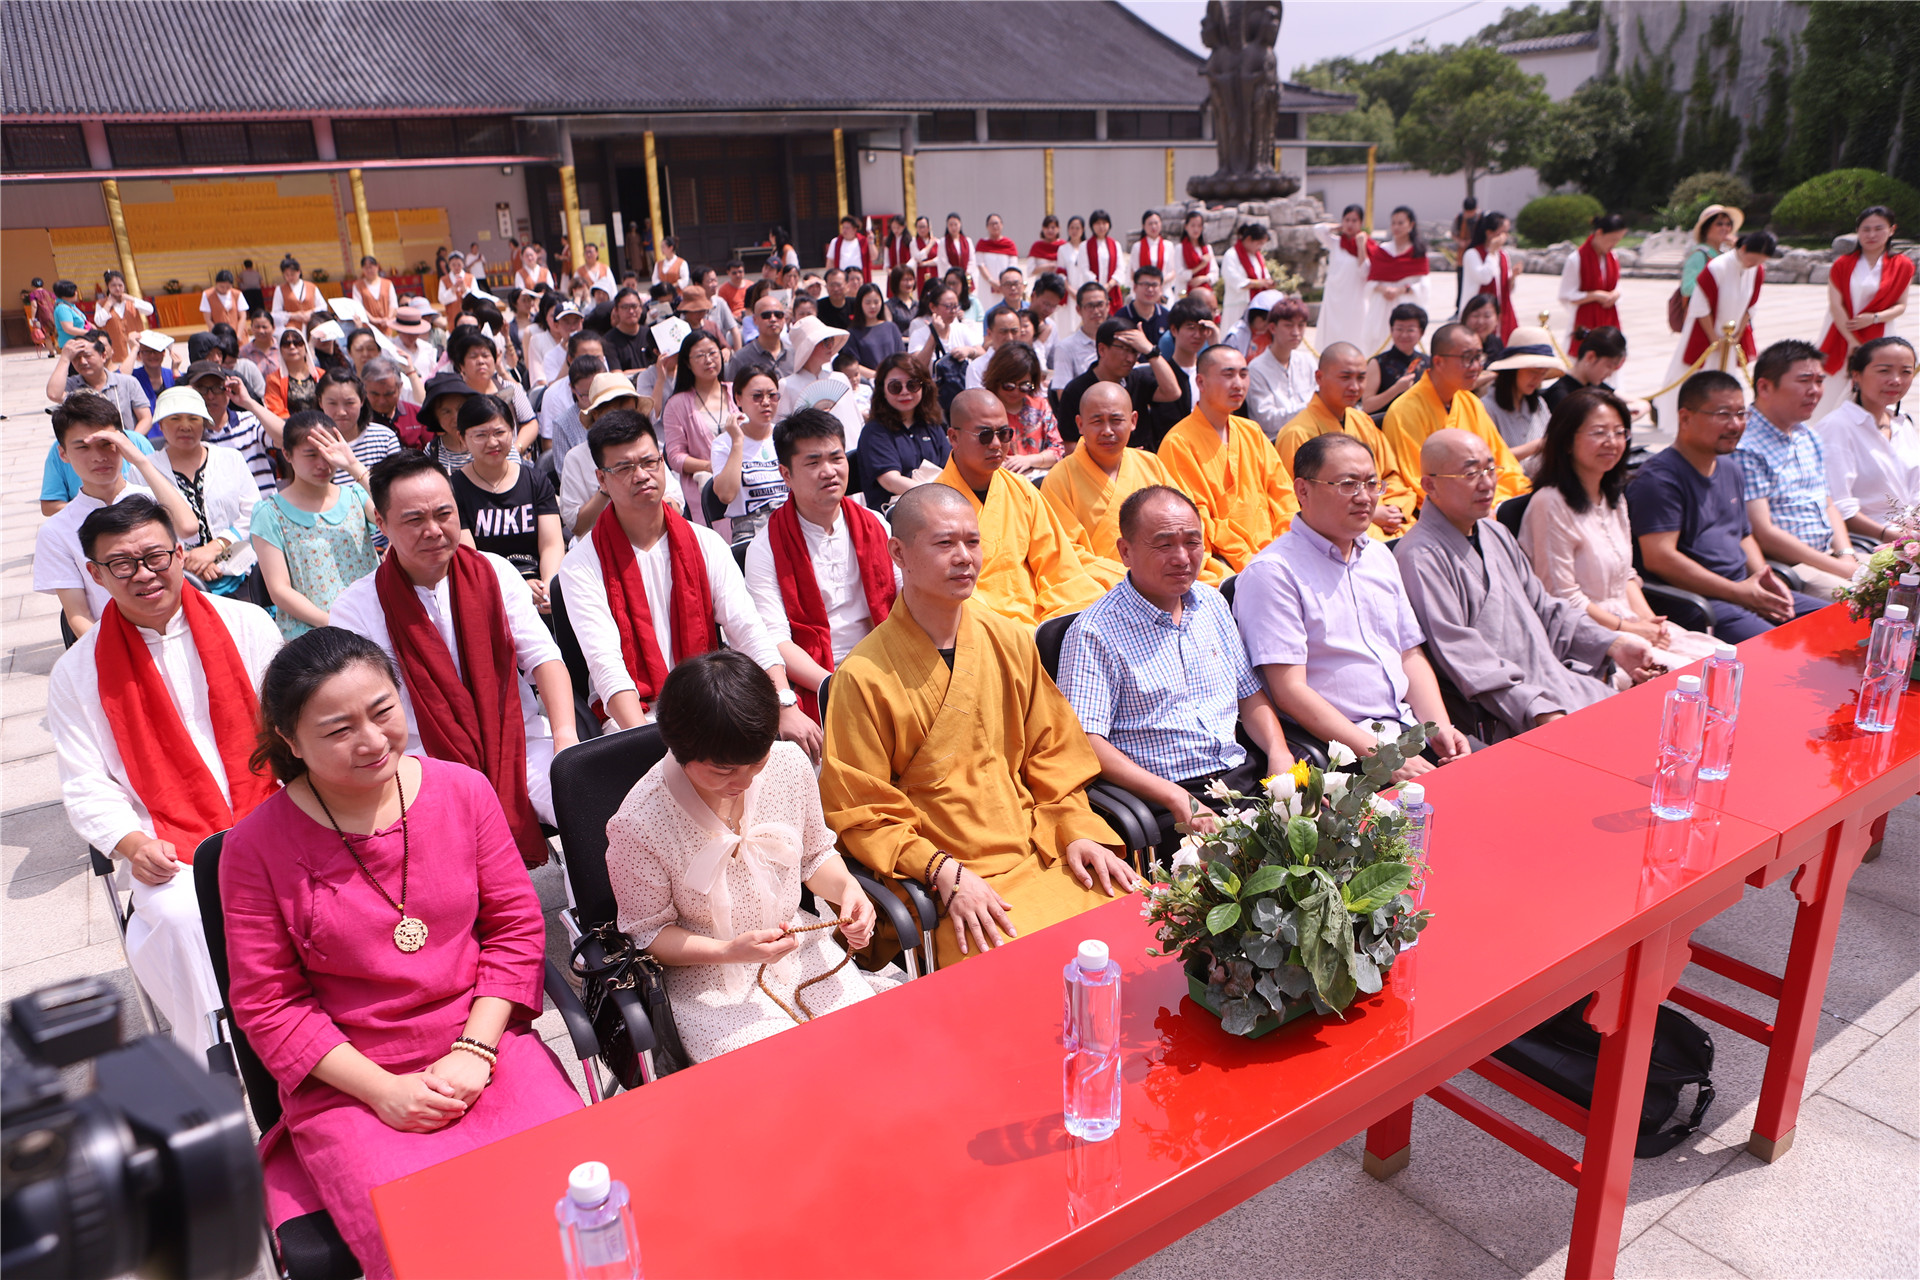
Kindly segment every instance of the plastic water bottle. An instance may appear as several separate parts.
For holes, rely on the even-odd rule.
[[[1065,1126],[1070,1135],[1089,1141],[1102,1141],[1118,1129],[1121,1105],[1121,1056],[1119,1045],[1121,1010],[1120,966],[1110,958],[1107,944],[1096,940],[1081,942],[1076,957],[1065,966],[1064,1062],[1063,1071]]]
[[[1702,683],[1706,706],[1705,732],[1699,778],[1706,781],[1722,780],[1729,776],[1744,670],[1736,649],[1731,644],[1720,644],[1702,666]]]
[[[1433,807],[1425,802],[1423,784],[1407,782],[1398,789],[1398,806],[1407,820],[1404,836],[1412,851],[1424,864],[1429,855],[1431,826]],[[1427,888],[1428,869],[1423,866],[1415,871],[1416,879],[1411,887],[1414,913],[1422,909]],[[1417,935],[1415,942],[1403,944],[1402,951],[1417,945]]]
[[[1666,696],[1651,807],[1655,817],[1666,820],[1683,820],[1691,818],[1701,763],[1705,725],[1706,705],[1699,676],[1683,675],[1678,679],[1678,687]]]
[[[1889,587],[1885,602],[1888,607],[1896,605],[1906,608],[1909,621],[1913,621],[1920,612],[1920,573],[1909,573],[1900,576],[1896,584]]]
[[[1914,626],[1908,619],[1908,609],[1891,603],[1873,626],[1856,713],[1856,726],[1866,732],[1887,732],[1895,727],[1901,695],[1908,683],[1914,644]]]
[[[625,1184],[611,1179],[607,1165],[596,1161],[576,1165],[569,1177],[567,1194],[559,1200],[555,1208],[567,1280],[638,1280],[642,1276],[636,1226]]]

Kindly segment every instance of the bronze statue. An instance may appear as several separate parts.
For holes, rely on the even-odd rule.
[[[1201,26],[1201,38],[1210,51],[1201,73],[1207,78],[1219,167],[1214,174],[1189,180],[1188,193],[1202,199],[1253,199],[1288,195],[1299,188],[1298,180],[1276,172],[1273,162],[1280,98],[1277,62],[1274,50],[1283,17],[1281,0],[1209,0]]]

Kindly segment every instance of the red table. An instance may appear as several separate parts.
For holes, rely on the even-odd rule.
[[[1869,623],[1852,621],[1837,604],[1739,645],[1746,671],[1731,776],[1700,787],[1699,802],[1781,834],[1779,857],[1754,873],[1750,883],[1763,887],[1791,874],[1799,904],[1785,975],[1778,977],[1701,946],[1693,946],[1694,962],[1779,1000],[1775,1019],[1770,1025],[1685,987],[1674,991],[1673,1001],[1770,1046],[1749,1151],[1771,1162],[1791,1146],[1847,886],[1872,838],[1874,822],[1920,788],[1920,699],[1909,692],[1893,733],[1860,733],[1853,721]],[[1673,673],[1529,733],[1524,742],[1650,787],[1663,698],[1681,673]]]
[[[552,1210],[574,1163],[600,1158],[633,1190],[648,1276],[1101,1275],[1122,1270],[1385,1118],[1587,992],[1601,992],[1594,1020],[1608,1033],[1583,1162],[1569,1275],[1610,1274],[1624,1208],[1654,1011],[1669,985],[1674,947],[1779,851],[1772,831],[1713,809],[1686,823],[1653,823],[1640,785],[1515,741],[1432,774],[1427,791],[1439,814],[1432,853],[1435,922],[1378,995],[1356,1003],[1344,1020],[1308,1017],[1255,1042],[1230,1037],[1188,998],[1178,961],[1145,955],[1153,939],[1131,898],[833,1015],[376,1190],[373,1200],[399,1277],[557,1275],[561,1262]],[[1083,937],[1105,938],[1125,969],[1123,1126],[1107,1143],[1079,1144],[1063,1133],[1061,1106],[1061,970]]]

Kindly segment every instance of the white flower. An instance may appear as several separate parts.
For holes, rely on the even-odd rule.
[[[1291,799],[1297,789],[1290,770],[1282,770],[1264,780],[1264,786],[1269,799],[1277,803],[1283,803]]]
[[[1236,795],[1221,779],[1217,778],[1205,788],[1205,794],[1210,798],[1224,802],[1234,799]]]
[[[1369,796],[1369,808],[1375,815],[1386,816],[1399,812],[1398,805],[1386,800],[1378,794]]]
[[[1172,860],[1172,871],[1176,873],[1186,866],[1198,867],[1201,861],[1200,857],[1197,851],[1184,845],[1175,851]]]
[[[1329,766],[1333,769],[1341,769],[1345,766],[1355,763],[1357,758],[1352,748],[1343,742],[1334,741],[1329,744],[1328,751]]]
[[[1345,772],[1330,772],[1324,775],[1324,793],[1330,799],[1337,800],[1344,794],[1353,780],[1353,775]]]
[[[1851,580],[1850,587],[1859,588],[1869,577],[1870,569],[1868,565],[1862,563],[1854,573]]]

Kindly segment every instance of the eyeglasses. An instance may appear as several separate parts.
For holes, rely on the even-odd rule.
[[[1003,444],[1010,444],[1015,438],[1016,432],[1010,427],[980,429],[977,434],[977,442],[984,447],[993,444],[996,440]]]
[[[904,395],[921,390],[921,385],[916,382],[896,380],[889,380],[884,387],[885,392],[890,395]]]
[[[747,393],[747,399],[754,403],[762,403],[777,402],[779,395],[778,390],[762,390]]]
[[[1308,477],[1298,477],[1312,484],[1317,484],[1332,489],[1346,499],[1352,499],[1363,493],[1370,497],[1378,494],[1384,486],[1378,477],[1362,480],[1351,477],[1337,481],[1323,481]]]
[[[1699,417],[1705,418],[1723,426],[1744,418],[1747,410],[1742,409],[1723,409],[1710,411],[1702,410],[1695,410],[1687,411]]]
[[[1450,353],[1436,354],[1433,359],[1452,359],[1461,362],[1464,367],[1477,367],[1485,364],[1487,359],[1485,352],[1478,350],[1459,354]]]
[[[1498,477],[1500,469],[1497,463],[1490,462],[1482,466],[1469,469],[1459,473],[1433,473],[1442,478],[1460,479],[1471,483],[1476,483],[1482,480],[1492,480]]]
[[[783,319],[787,313],[781,309],[767,309],[756,312],[756,318],[761,321],[771,321]]]
[[[165,550],[155,550],[140,556],[117,557],[109,561],[93,561],[118,580],[129,580],[135,576],[141,567],[156,575],[165,573],[180,550],[176,547]]]
[[[1627,430],[1619,428],[1597,428],[1580,431],[1580,438],[1596,443],[1623,442],[1627,440],[1630,434]]]
[[[626,480],[638,470],[652,471],[660,467],[664,458],[658,454],[652,457],[620,463],[612,467],[599,469],[601,474],[617,480]]]
[[[1027,396],[1031,396],[1037,393],[1038,387],[1034,382],[1006,382],[1001,384],[1000,389],[1004,392],[1012,392]]]

